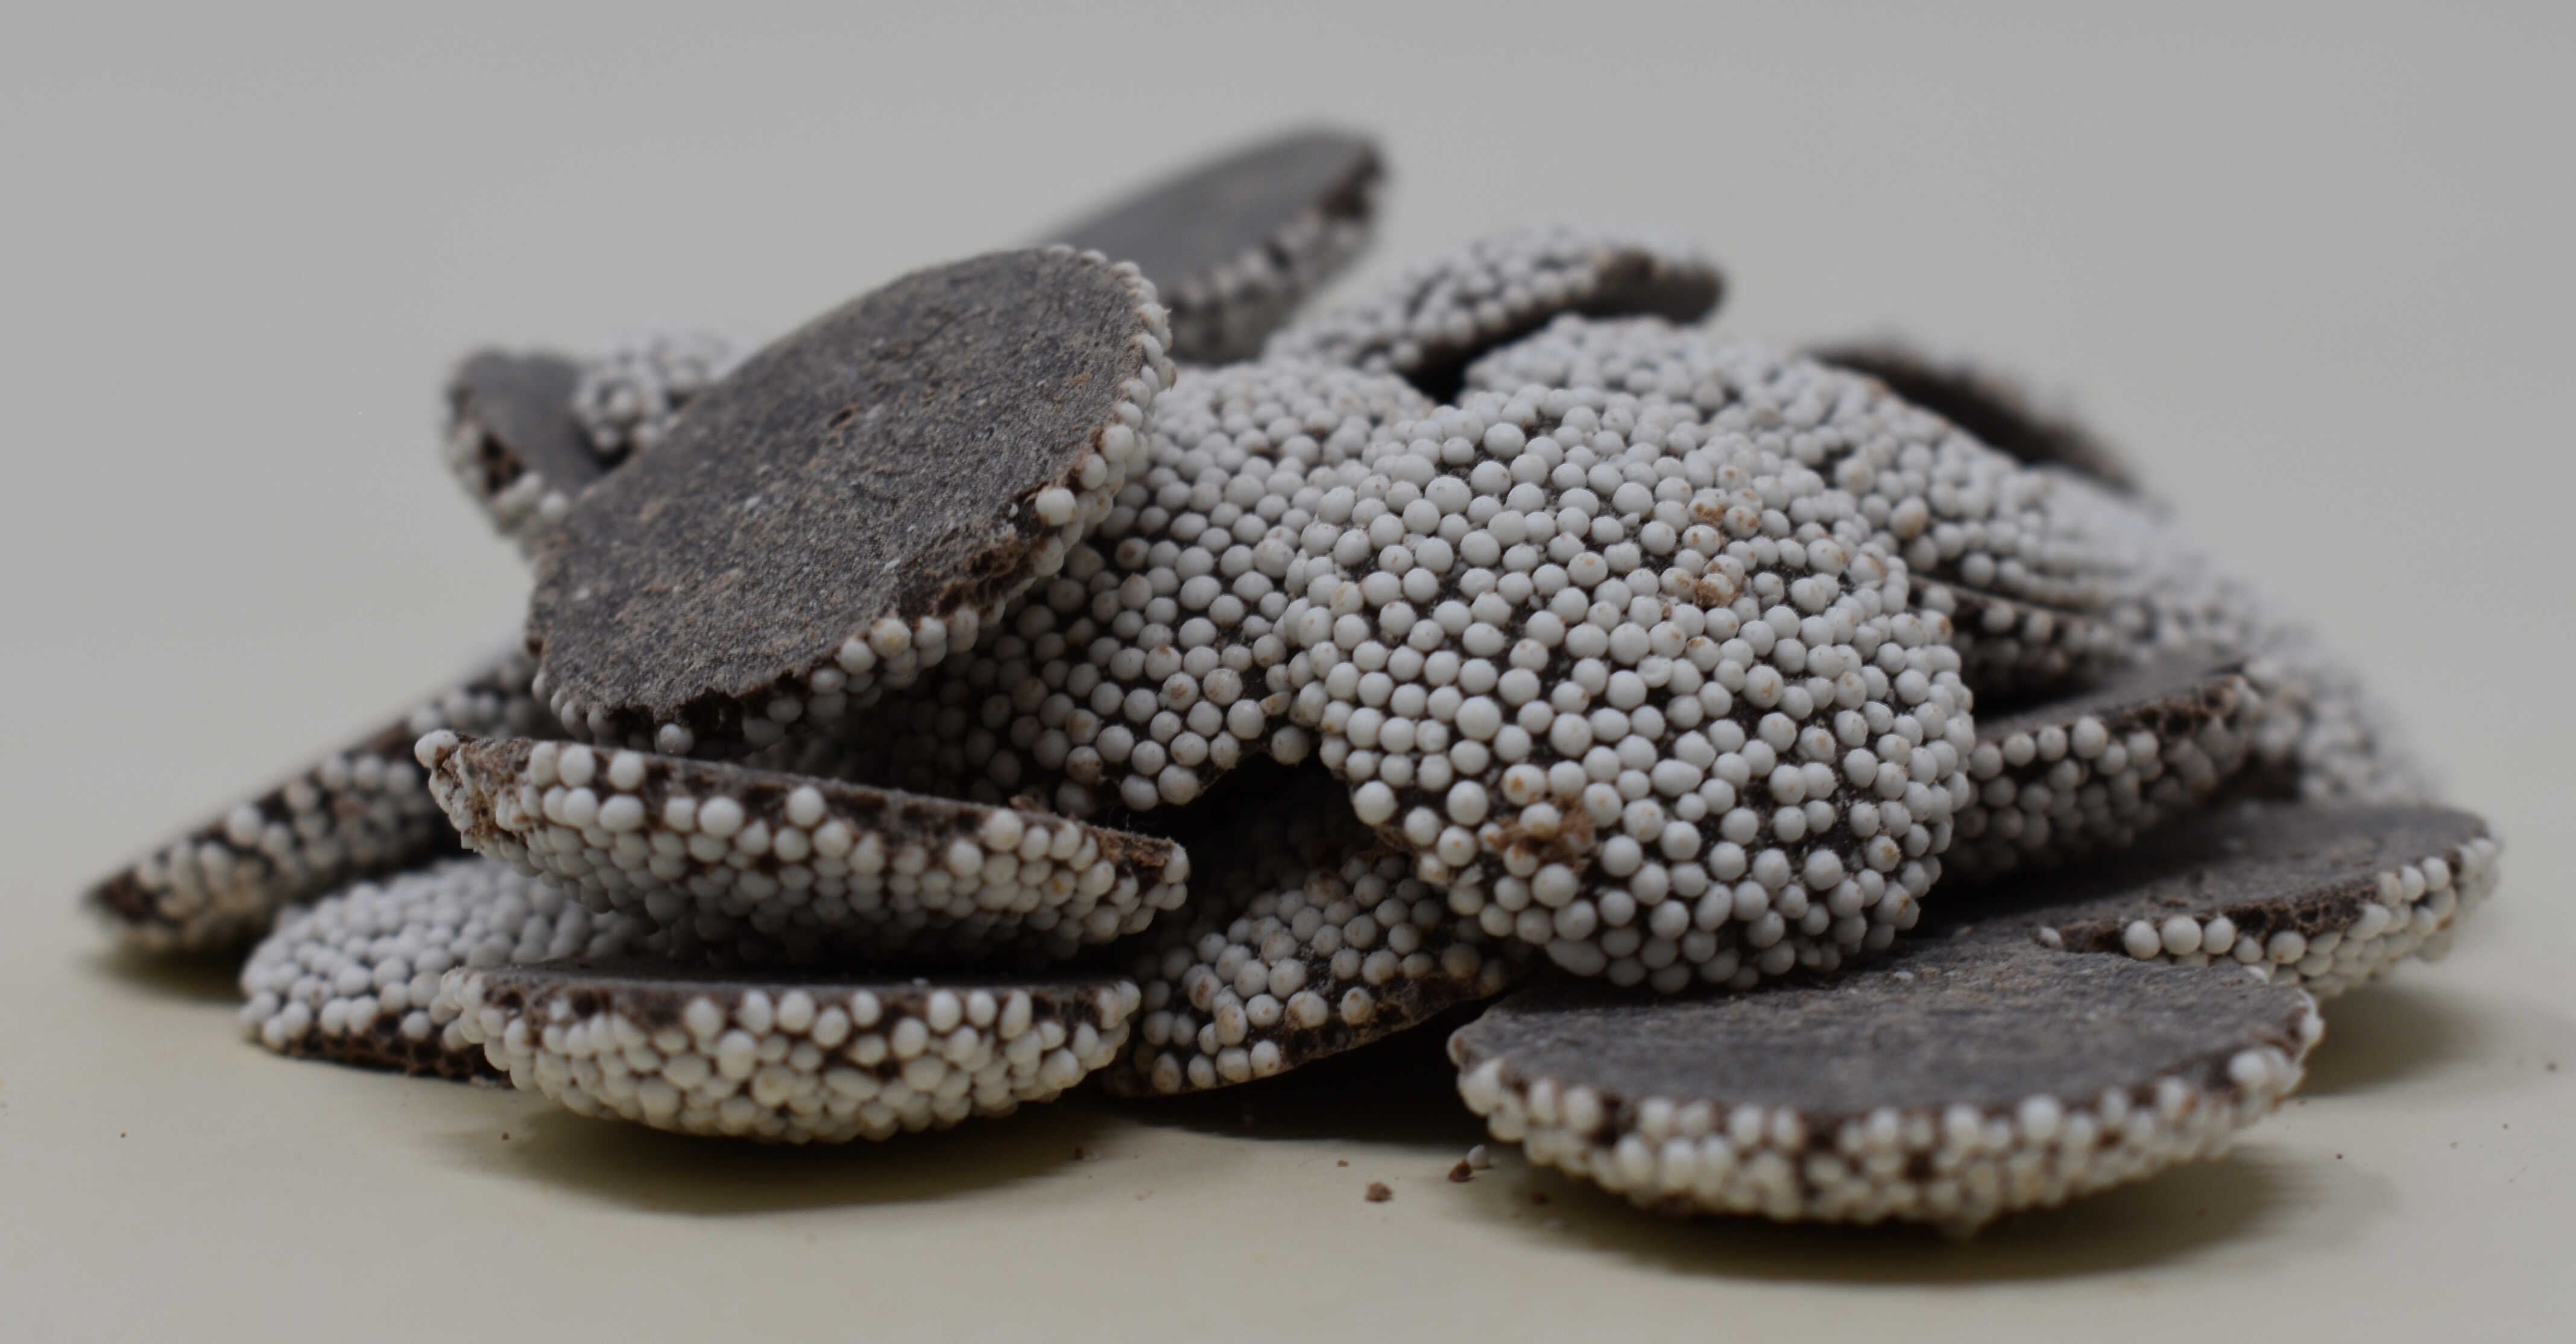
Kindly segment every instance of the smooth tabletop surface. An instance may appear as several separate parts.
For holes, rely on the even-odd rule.
[[[12,1339],[1089,1339],[2088,1338],[2531,1339],[2576,1311],[2565,1259],[2576,1238],[2576,772],[2569,633],[2571,268],[2567,8],[2149,6],[2082,23],[2051,7],[1750,13],[1603,3],[1415,12],[1381,4],[969,14],[938,6],[573,11],[270,9],[13,17],[0,32],[0,403],[7,409],[0,582],[0,1336]],[[576,1118],[535,1097],[287,1061],[241,1039],[229,967],[129,961],[72,910],[83,883],[444,678],[517,627],[527,576],[445,477],[435,427],[448,363],[479,343],[592,351],[623,330],[695,323],[759,341],[904,270],[1010,241],[1256,132],[1321,117],[1381,134],[1391,170],[1384,225],[1357,283],[1492,226],[1570,216],[1686,229],[1729,268],[1726,330],[1788,342],[1897,330],[2027,372],[2125,445],[2199,539],[2316,625],[2398,705],[2423,752],[2507,840],[2503,886],[2448,958],[2333,1002],[2306,1088],[2227,1157],[1952,1242],[1928,1232],[1665,1221],[1501,1154],[1469,1183],[1445,1179],[1481,1128],[1455,1101],[1434,1041],[1179,1106],[1078,1099],[944,1134],[828,1152],[728,1147]]]

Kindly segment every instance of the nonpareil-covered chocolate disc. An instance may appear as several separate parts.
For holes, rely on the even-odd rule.
[[[480,1046],[519,1089],[544,1094],[579,1114],[622,1118],[665,1130],[795,1143],[870,1140],[1010,1113],[1023,1103],[1049,1101],[1118,1055],[1139,998],[1133,983],[1113,977],[891,979],[852,974],[745,979],[642,962],[460,968],[447,974],[440,993],[462,1039]]]
[[[699,395],[658,446],[581,496],[541,556],[528,629],[548,699],[568,728],[595,741],[673,751],[767,745],[800,721],[829,722],[882,685],[900,685],[973,640],[1011,597],[1054,572],[1145,459],[1145,412],[1172,377],[1161,305],[1134,267],[1058,248],[991,254],[914,273],[846,304],[764,349]]]

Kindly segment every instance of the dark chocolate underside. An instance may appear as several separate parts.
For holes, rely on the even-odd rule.
[[[671,715],[700,700],[749,697],[827,660],[845,640],[890,615],[914,620],[961,604],[996,602],[1027,582],[1026,559],[1044,533],[1027,498],[1065,477],[1113,421],[1122,386],[1142,369],[1144,319],[1132,291],[1112,268],[1058,252],[993,253],[909,276],[826,315],[761,352],[700,396],[663,445],[584,495],[541,560],[529,626],[552,684],[581,704]]]
[[[1380,175],[1379,159],[1373,144],[1365,138],[1327,130],[1307,130],[1266,141],[1161,182],[1090,217],[1057,230],[1054,236],[1079,248],[1097,249],[1113,259],[1133,261],[1166,292],[1208,274],[1272,240],[1290,223],[1310,211],[1329,217],[1360,219],[1367,211],[1367,188]]]
[[[2129,848],[2071,868],[2006,881],[1933,904],[1929,912],[1941,926],[1977,925],[2021,929],[2054,928],[2071,951],[2104,952],[2116,949],[2125,926],[2141,918],[2156,924],[2178,913],[2203,920],[2224,914],[2244,932],[2260,935],[2285,928],[2309,934],[2346,927],[2359,915],[2361,904],[2379,899],[2377,874],[2426,857],[2451,853],[2486,832],[2482,821],[2466,812],[2432,806],[2249,802],[2189,818],[2146,835]]]
[[[471,420],[517,465],[571,496],[606,474],[607,467],[593,451],[570,407],[581,370],[573,360],[549,354],[516,355],[489,350],[470,356],[460,368],[450,389],[451,411],[460,420]],[[516,478],[508,463],[485,461],[485,493],[496,493]]]
[[[1972,937],[1928,942],[1834,984],[1782,986],[1748,994],[1653,1002],[1586,984],[1553,984],[1510,997],[1460,1033],[1458,1047],[1467,1065],[1500,1054],[1513,1075],[1589,1086],[1612,1099],[1662,1098],[1792,1107],[1811,1115],[1857,1116],[1880,1107],[1933,1111],[1956,1103],[1996,1110],[2041,1093],[2076,1102],[2180,1072],[2200,1083],[2236,1049],[2268,1042],[2292,1050],[2305,1001],[2297,992],[2259,983],[2237,971],[2175,967],[2051,951],[2018,939]]]

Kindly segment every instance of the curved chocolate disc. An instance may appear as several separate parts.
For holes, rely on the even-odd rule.
[[[2126,952],[2137,959],[2203,964],[2242,963],[2324,999],[2379,976],[2409,954],[2440,955],[2458,918],[2493,890],[2501,846],[2478,817],[2454,809],[2406,804],[2247,802],[2189,819],[2155,832],[2130,848],[2045,877],[2006,884],[1941,904],[1945,918],[2008,924],[2074,952]]]
[[[2015,936],[1917,943],[1904,955],[1830,985],[1781,987],[1739,996],[1648,1003],[1588,986],[1549,986],[1510,996],[1450,1039],[1463,1097],[1501,1139],[1522,1141],[1533,1160],[1557,1166],[1660,1211],[1757,1214],[1779,1220],[1923,1220],[1970,1229],[2010,1210],[2048,1205],[2217,1151],[2294,1087],[2322,1024],[2306,995],[2230,971],[2166,968],[2048,951]]]
[[[449,415],[445,452],[450,470],[499,531],[529,553],[562,520],[575,498],[610,469],[573,415],[574,392],[584,370],[572,359],[544,353],[520,355],[488,350],[469,355],[454,371],[447,390]]]
[[[1725,283],[1716,266],[1693,244],[1657,233],[1621,228],[1557,224],[1496,233],[1406,269],[1392,283],[1371,294],[1299,321],[1276,334],[1264,351],[1268,356],[1315,359],[1401,375],[1438,402],[1455,397],[1465,368],[1485,352],[1537,329],[1561,314],[1652,315],[1684,323],[1698,320],[1718,305]]]
[[[2237,663],[2179,654],[2141,664],[2082,694],[2012,713],[1978,718],[1978,744],[1967,760],[1975,797],[1956,819],[1953,843],[1943,858],[1945,880],[1960,883],[1990,879],[2022,866],[2052,867],[2098,849],[2126,848],[2141,832],[2204,802],[2245,763],[2262,715],[2262,702]]]
[[[1942,362],[1900,341],[1867,341],[1825,346],[1809,352],[1818,360],[1879,379],[1901,398],[1944,417],[1980,441],[2029,464],[2070,467],[2120,490],[2134,490],[2137,476],[2116,448],[2074,419],[2042,410],[2018,382],[1969,361]]]
[[[146,951],[238,949],[266,933],[279,908],[320,895],[352,880],[405,869],[457,851],[455,838],[426,788],[411,745],[424,733],[443,728],[470,733],[536,733],[551,725],[530,691],[531,664],[514,651],[451,688],[295,773],[280,785],[232,806],[91,886],[84,901],[124,942]]]
[[[1139,991],[1115,977],[1077,976],[1024,980],[964,978],[883,980],[851,975],[742,979],[645,963],[555,964],[452,969],[441,987],[460,1039],[479,1046],[520,1090],[539,1092],[586,1116],[614,1116],[665,1130],[795,1143],[885,1139],[900,1132],[949,1127],[971,1116],[1005,1116],[1024,1103],[1048,1101],[1112,1060],[1124,1043]]]
[[[996,253],[912,274],[821,317],[755,355],[698,397],[661,445],[582,495],[541,557],[528,628],[549,697],[566,724],[595,740],[676,750],[778,741],[791,721],[836,719],[852,697],[900,683],[966,646],[1009,598],[1057,569],[1144,458],[1144,413],[1173,372],[1161,349],[1166,329],[1150,282],[1095,255],[1054,250]]]
[[[2297,1084],[2302,1058],[2323,1031],[2309,992],[2334,993],[2446,933],[2458,911],[2493,885],[2496,844],[2476,817],[2440,808],[2253,803],[2171,827],[2115,857],[1941,904],[1944,928],[1906,943],[1899,956],[1834,983],[1664,1005],[1623,1001],[1591,989],[1543,989],[1510,997],[1451,1040],[1464,1096],[1501,1137],[1526,1139],[1533,1155],[1668,1212],[1753,1212],[1776,1218],[1924,1219],[1971,1227],[2012,1209],[2051,1203],[2217,1150]],[[2273,959],[2267,975],[2213,961],[2204,943],[2248,949],[2249,964]]]
[[[1287,665],[1295,721],[1318,732],[1317,759],[1347,782],[1359,818],[1417,855],[1416,871],[1489,934],[1539,946],[1565,970],[1674,993],[1699,980],[1742,988],[1801,969],[1828,971],[1889,946],[1937,879],[1975,736],[1945,619],[1913,609],[1906,572],[1868,533],[1881,498],[1830,488],[1764,406],[1863,392],[1860,380],[1744,347],[1730,362],[1733,381],[1695,402],[1650,401],[1592,386],[1467,394],[1458,405],[1388,427],[1300,536],[1305,553],[1334,562],[1293,595],[1279,622],[1298,653]],[[1899,442],[1854,406],[1851,480],[1904,485]],[[1922,458],[2015,469],[1953,434]]]
[[[1175,919],[1146,936],[1131,969],[1144,991],[1144,1014],[1132,1050],[1103,1081],[1110,1090],[1131,1096],[1195,1091],[1265,1077],[1371,1042],[1429,1019],[1450,1006],[1498,995],[1532,963],[1532,950],[1508,940],[1493,940],[1448,910],[1441,892],[1410,876],[1411,859],[1359,825],[1337,783],[1311,769],[1282,778],[1274,773],[1207,805],[1227,814],[1190,832],[1199,851],[1219,856],[1219,870],[1201,876],[1189,919]]]
[[[1373,225],[1382,169],[1375,144],[1364,137],[1319,128],[1272,137],[1182,172],[1052,233],[1050,238],[1138,264],[1171,310],[1171,355],[1183,361],[1217,363],[1249,357],[1298,303],[1364,248]]]
[[[1054,816],[732,765],[528,741],[473,741],[440,732],[418,743],[434,795],[469,848],[561,883],[595,910],[628,912],[668,939],[672,953],[757,963],[851,957],[912,963],[1000,958],[1045,963],[1139,930],[1184,899],[1188,857],[1175,845]]]
[[[439,977],[451,967],[619,955],[642,942],[641,929],[621,915],[596,916],[554,887],[489,860],[463,857],[376,882],[362,882],[281,918],[276,930],[255,949],[241,971],[243,1025],[255,1041],[286,1055],[458,1079],[498,1076],[481,1051],[453,1032],[454,1007],[438,1002]]]

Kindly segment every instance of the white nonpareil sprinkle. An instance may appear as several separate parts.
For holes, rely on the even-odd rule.
[[[517,1088],[547,1096],[580,1115],[618,1117],[664,1130],[792,1143],[880,1140],[905,1132],[953,1126],[971,1116],[1006,1116],[1023,1104],[1051,1100],[1117,1056],[1140,996],[1132,982],[1100,978],[992,983],[811,979],[771,982],[718,981],[666,970],[633,975],[572,969],[460,967],[446,974],[439,997],[461,1040],[480,1047]]]
[[[595,910],[625,912],[670,938],[674,954],[802,964],[831,957],[1043,963],[1141,930],[1185,897],[1188,856],[1171,844],[1042,814],[578,744],[465,741],[442,731],[417,744],[434,794],[470,848],[560,883]]]
[[[440,977],[451,968],[621,956],[644,946],[642,928],[618,914],[596,916],[555,888],[488,859],[452,859],[380,882],[363,882],[281,918],[276,931],[256,948],[241,972],[242,1022],[255,1041],[282,1053],[458,1078],[486,1073],[482,1052],[454,1034],[454,1010],[436,1001]]]

